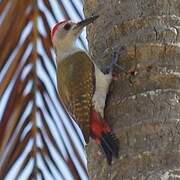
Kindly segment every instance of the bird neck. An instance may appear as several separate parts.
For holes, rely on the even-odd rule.
[[[62,61],[67,57],[70,55],[71,55],[77,52],[84,51],[82,49],[78,48],[74,45],[74,46],[69,47],[71,48],[67,47],[69,48],[64,47],[58,48],[56,50],[56,55],[58,58],[57,59],[61,61]]]

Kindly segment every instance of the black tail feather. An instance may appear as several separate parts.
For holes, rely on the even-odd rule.
[[[118,158],[119,148],[119,144],[118,140],[112,132],[108,132],[110,133],[106,133],[102,134],[101,141],[101,146],[106,156],[108,164],[111,165],[112,158],[113,156],[117,158]]]
[[[107,161],[108,164],[111,165],[112,157],[112,155],[111,150],[110,152],[106,146],[106,142],[105,144],[103,140],[101,143],[101,148],[102,146],[103,151],[105,154]]]

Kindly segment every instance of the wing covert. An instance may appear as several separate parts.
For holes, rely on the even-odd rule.
[[[85,52],[77,52],[67,57],[62,61],[59,61],[57,71],[58,89],[60,96],[61,100],[62,100],[65,107],[72,116],[81,129],[87,143],[89,141],[90,125],[90,114],[92,103],[92,98],[94,93],[95,85],[95,78],[94,74],[95,72],[93,63]]]

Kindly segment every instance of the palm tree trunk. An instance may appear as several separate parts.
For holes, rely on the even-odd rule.
[[[112,83],[109,95],[105,115],[118,137],[120,146],[119,159],[113,161],[112,166],[108,166],[104,157],[95,144],[90,142],[88,149],[88,164],[90,179],[96,179],[100,180],[111,179],[115,180],[128,179],[150,179],[155,180],[164,179],[180,179],[180,65],[180,16],[180,0],[89,0],[85,0],[85,13],[87,17],[93,14],[99,14],[100,18],[88,29],[88,37],[91,55],[96,63],[103,70],[111,62],[113,52],[116,51],[120,53],[118,63],[124,70],[117,69],[117,80]],[[123,47],[124,51],[118,51]]]

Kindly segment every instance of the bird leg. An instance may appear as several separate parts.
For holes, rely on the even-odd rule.
[[[116,80],[117,78],[117,73],[114,72],[114,69],[115,67],[126,73],[127,73],[127,72],[124,67],[118,64],[117,63],[119,58],[124,51],[124,48],[122,47],[121,46],[120,50],[116,51],[113,52],[113,56],[112,61],[108,67],[107,65],[106,72],[106,73],[110,74],[111,72],[113,80]]]

